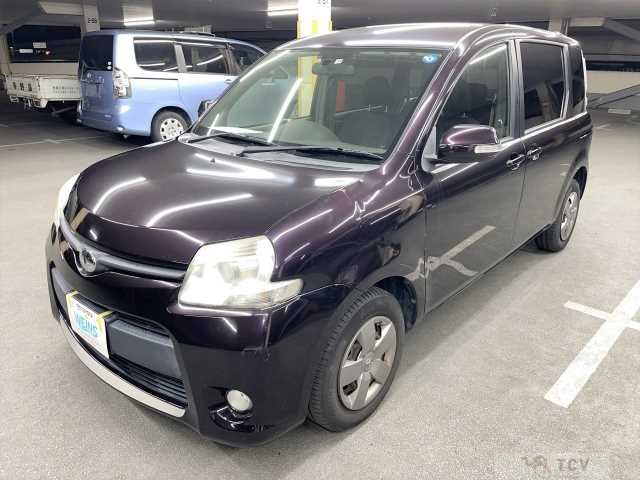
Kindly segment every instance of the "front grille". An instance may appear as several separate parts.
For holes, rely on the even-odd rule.
[[[109,360],[125,373],[124,374],[133,381],[141,386],[158,394],[171,402],[183,407],[187,406],[187,397],[183,382],[181,380],[163,375],[145,368],[118,356],[113,356]]]

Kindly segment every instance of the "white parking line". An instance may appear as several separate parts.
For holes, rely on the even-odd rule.
[[[572,302],[565,303],[565,307],[605,320],[601,327],[571,363],[553,386],[547,393],[544,398],[549,401],[564,408],[568,408],[603,360],[626,328],[640,330],[640,324],[632,319],[640,309],[640,281],[638,281],[611,314],[583,305]]]
[[[31,142],[27,142],[21,143],[0,145],[0,148],[4,148],[22,146],[34,145],[38,144],[47,143],[59,144],[63,142],[67,142],[71,141],[92,139],[99,138],[107,137],[109,135],[95,135],[97,136],[77,137],[61,139],[47,139]]]

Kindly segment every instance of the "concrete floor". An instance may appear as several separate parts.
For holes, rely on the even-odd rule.
[[[610,462],[610,476],[586,478],[640,479],[640,331],[626,329],[569,409],[561,408],[543,397],[602,324],[602,320],[563,307],[569,299],[610,313],[640,278],[640,118],[596,113],[589,183],[572,243],[561,254],[543,254],[529,247],[509,258],[469,289],[434,312],[407,337],[405,356],[392,390],[378,412],[358,429],[342,434],[331,434],[307,424],[266,446],[247,450],[230,449],[204,439],[189,429],[134,404],[96,378],[74,357],[49,312],[42,248],[51,220],[57,189],[65,179],[95,161],[141,144],[65,123],[3,103],[0,107],[0,296],[2,317],[0,339],[0,394],[3,416],[0,426],[0,478],[114,479],[181,478],[314,478],[398,478],[469,479],[516,478],[502,470],[521,463],[523,456],[544,452],[548,458],[561,457],[563,452],[577,452],[595,462]]]

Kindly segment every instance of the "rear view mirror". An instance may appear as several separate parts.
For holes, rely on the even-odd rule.
[[[345,76],[354,75],[355,71],[355,68],[353,64],[337,63],[328,63],[324,64],[319,62],[312,65],[312,73],[319,76],[332,76]]]

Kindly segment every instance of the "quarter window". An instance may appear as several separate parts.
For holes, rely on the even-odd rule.
[[[506,43],[485,50],[471,60],[466,67],[448,99],[436,125],[436,137],[438,144],[443,134],[450,128],[459,124],[470,124],[487,125],[493,127],[496,131],[498,138],[503,138],[510,135],[509,69],[508,50]]]
[[[163,39],[134,39],[134,48],[136,60],[139,67],[145,70],[165,72],[177,71],[177,63],[174,45],[172,41]]]
[[[181,44],[185,60],[185,67],[188,72],[210,73],[219,74],[228,74],[228,70],[225,55],[225,48],[221,46],[197,43],[185,43]]]
[[[563,64],[563,50],[560,46],[542,43],[522,42],[520,48],[522,64],[525,124],[526,129],[560,118],[562,112],[562,108],[565,91],[565,80]]]
[[[573,47],[570,52],[570,56],[572,75],[572,110],[574,115],[584,112],[585,102],[585,81],[582,57],[580,50],[576,47]]]

